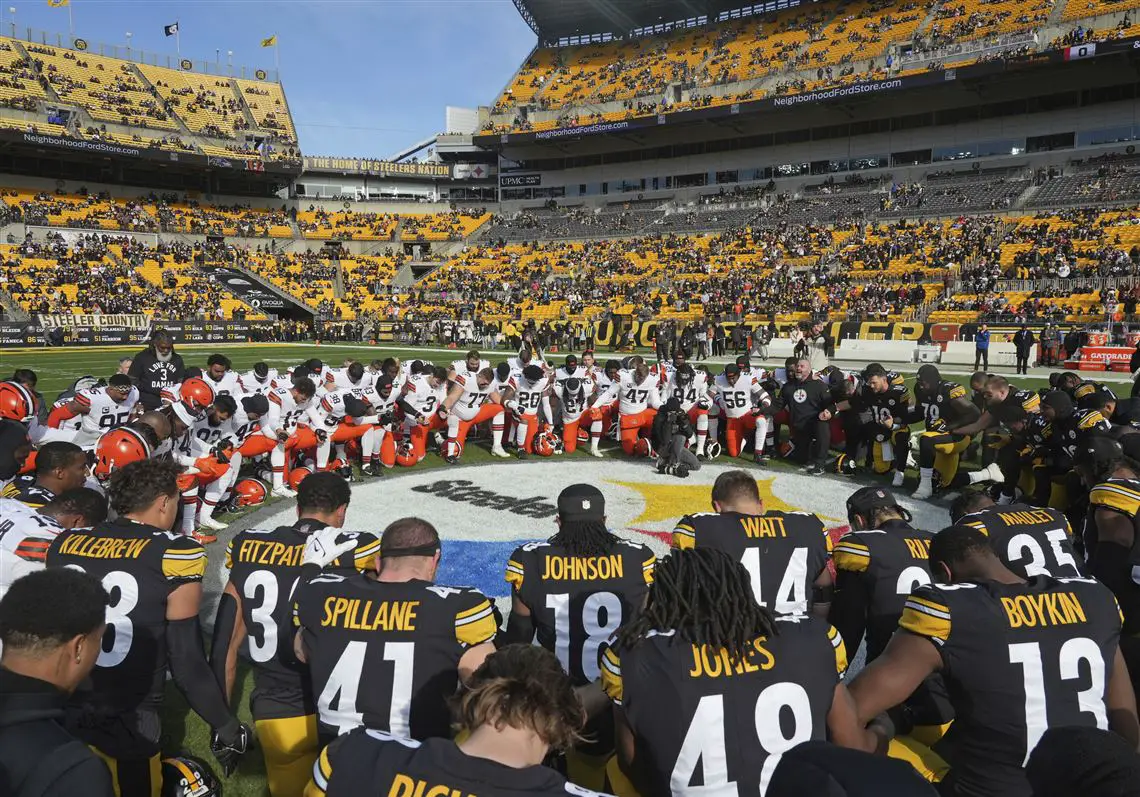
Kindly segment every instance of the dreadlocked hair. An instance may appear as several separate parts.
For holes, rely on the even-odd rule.
[[[603,521],[598,520],[588,521],[564,521],[560,523],[559,531],[547,540],[550,544],[562,547],[575,557],[592,557],[606,555],[620,539],[610,532]]]
[[[651,630],[673,630],[681,638],[693,644],[725,649],[734,658],[741,658],[752,649],[752,642],[759,637],[770,637],[778,633],[773,615],[754,598],[749,575],[742,565],[720,550],[708,548],[674,549],[657,564],[645,609],[618,632],[617,647],[629,649],[642,641]]]

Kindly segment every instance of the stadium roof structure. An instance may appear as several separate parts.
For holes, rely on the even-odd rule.
[[[797,0],[770,0],[750,3],[746,0],[513,0],[516,8],[544,45],[567,44],[607,38],[617,38],[712,22],[736,16],[746,16],[800,4]]]

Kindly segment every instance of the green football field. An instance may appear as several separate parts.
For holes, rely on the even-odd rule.
[[[366,361],[394,356],[405,360],[423,357],[443,364],[463,356],[463,350],[426,349],[359,345],[279,345],[275,344],[215,345],[180,345],[179,350],[188,365],[204,366],[206,358],[215,351],[227,354],[236,370],[247,371],[260,360],[280,369],[316,356],[333,365],[340,365],[347,357]],[[107,376],[117,371],[119,359],[138,351],[138,347],[121,348],[0,350],[0,378],[7,377],[15,368],[29,368],[37,372],[39,379],[38,389],[49,401],[81,375]],[[190,711],[178,690],[171,684],[163,705],[163,754],[189,752],[214,765],[209,752],[209,729],[202,720]],[[233,777],[223,781],[226,797],[261,797],[268,794],[261,755],[255,752],[247,756]],[[247,703],[253,681],[247,668],[239,670],[235,702],[244,721],[251,722]],[[494,461],[488,451],[474,443],[464,453],[464,463],[475,464]],[[1042,371],[1041,375],[1013,378],[1018,386],[1035,389],[1048,383]],[[445,467],[437,454],[431,454],[418,467]],[[510,357],[513,352],[502,351],[485,353],[493,362]],[[899,367],[912,382],[917,365]],[[965,383],[969,377],[960,373],[946,377]],[[791,467],[774,461],[770,467],[779,468]],[[599,352],[599,359],[617,356]],[[751,467],[751,463],[741,459],[742,466]],[[842,362],[842,367],[856,367]],[[586,456],[582,451],[573,456]],[[560,362],[560,354],[552,357]]]

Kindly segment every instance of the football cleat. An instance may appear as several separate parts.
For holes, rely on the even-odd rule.
[[[922,500],[930,498],[933,493],[933,486],[930,479],[921,479],[918,488],[911,495],[912,498],[918,500]]]
[[[509,458],[511,455],[501,446],[496,446],[491,448],[491,454],[496,457],[503,458]]]
[[[272,495],[284,498],[292,498],[297,496],[296,491],[285,485],[281,485],[273,488]]]
[[[225,523],[203,513],[198,522],[200,527],[215,531],[222,530],[228,528],[228,524]]]
[[[202,545],[207,545],[217,541],[216,535],[205,533],[200,530],[193,533],[191,537]]]
[[[598,458],[603,458],[604,454],[597,448],[591,447],[587,452],[592,456]]]
[[[905,479],[905,472],[896,470],[893,477],[892,482],[892,487],[899,488],[903,486]]]

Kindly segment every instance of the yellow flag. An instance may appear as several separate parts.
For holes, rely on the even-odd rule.
[[[55,8],[59,8],[66,7],[70,5],[70,0],[47,0],[49,7]]]
[[[264,48],[273,47],[277,45],[277,37],[278,36],[274,35],[261,41],[261,46]],[[63,0],[64,3],[69,2],[69,0]]]

